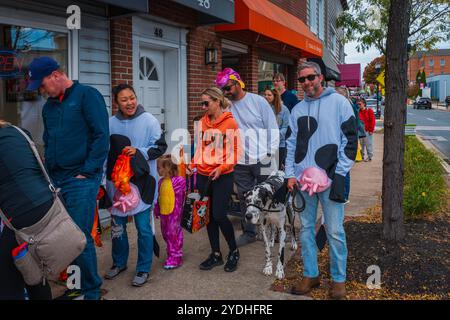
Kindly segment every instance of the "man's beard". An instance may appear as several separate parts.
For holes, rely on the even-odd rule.
[[[311,86],[308,90],[305,90],[306,93],[308,97],[313,98],[317,95],[316,94],[320,91],[320,84],[315,85]]]
[[[236,101],[238,96],[238,92],[234,92],[236,93],[231,93],[226,95],[227,98],[232,101]]]

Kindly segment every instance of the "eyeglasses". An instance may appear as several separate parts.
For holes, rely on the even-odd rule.
[[[203,101],[199,103],[201,104],[199,105],[206,107],[210,106],[209,105],[209,101]]]
[[[315,74],[310,74],[312,75],[309,75],[305,77],[299,77],[298,80],[300,83],[304,83],[307,78],[308,81],[312,81],[319,75]]]

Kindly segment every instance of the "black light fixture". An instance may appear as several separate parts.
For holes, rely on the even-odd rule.
[[[205,50],[205,64],[208,65],[216,65],[218,62],[218,49],[214,47],[212,43],[209,43],[206,49]]]

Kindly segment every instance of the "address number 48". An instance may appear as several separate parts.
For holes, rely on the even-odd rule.
[[[204,7],[204,8],[209,9],[211,5],[210,4],[210,0],[198,0],[198,2],[199,6]]]

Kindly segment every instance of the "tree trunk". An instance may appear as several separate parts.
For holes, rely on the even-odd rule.
[[[390,5],[386,50],[386,92],[384,126],[383,186],[382,191],[383,239],[397,241],[404,237],[403,214],[403,206],[404,150],[404,125],[406,121],[407,77],[407,46],[411,5],[410,0],[391,0]]]

